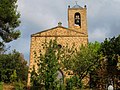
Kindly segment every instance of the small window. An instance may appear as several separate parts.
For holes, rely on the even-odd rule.
[[[75,13],[75,17],[74,15],[75,21],[75,26],[81,26],[81,18],[80,13],[76,12],[78,13]]]
[[[62,48],[62,45],[58,44],[58,48]]]

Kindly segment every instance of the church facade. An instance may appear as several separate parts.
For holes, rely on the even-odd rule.
[[[82,7],[76,4],[76,5],[72,7],[68,6],[68,28],[62,26],[62,22],[61,24],[59,21],[58,26],[52,28],[47,30],[44,30],[35,34],[32,34],[31,37],[30,54],[30,61],[29,68],[30,68],[34,67],[32,66],[37,64],[36,63],[34,60],[34,52],[37,52],[39,55],[39,51],[42,49],[42,45],[45,41],[45,40],[49,42],[52,38],[53,41],[56,37],[57,39],[57,43],[63,46],[65,46],[67,43],[70,48],[73,44],[74,42],[75,47],[78,48],[81,46],[79,45],[86,45],[88,44],[88,40],[87,23],[87,10],[86,6]],[[30,84],[30,72],[28,75],[28,87]]]

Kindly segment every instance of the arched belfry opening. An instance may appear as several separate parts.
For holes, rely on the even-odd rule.
[[[76,14],[75,12],[74,18],[74,22],[75,26],[81,26],[81,16],[79,12],[77,12]]]

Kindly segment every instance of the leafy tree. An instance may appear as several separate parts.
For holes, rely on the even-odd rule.
[[[118,61],[118,56],[120,56],[120,48],[119,50],[120,46],[120,34],[119,36],[115,38],[115,37],[112,38],[108,40],[109,39],[105,39],[105,40],[101,45],[101,51],[106,58],[107,59],[108,69],[107,67],[108,72],[111,76],[110,77],[114,75],[116,72],[114,72],[113,71],[116,71],[117,68],[116,68]],[[111,71],[111,69],[114,69],[112,72]]]
[[[108,79],[107,82],[111,83],[112,80],[114,84],[116,82],[115,79],[116,78],[117,79],[118,77],[118,80],[120,76],[119,75],[120,72],[118,66],[119,66],[119,62],[120,50],[120,35],[117,37],[110,38],[108,39],[106,38],[104,42],[101,43],[101,49],[100,50],[105,58],[106,58],[107,62],[106,60],[107,64],[107,69],[106,70]]]
[[[3,43],[6,42],[4,43],[9,42],[16,39],[20,36],[20,31],[19,30],[15,30],[15,28],[17,28],[20,24],[20,19],[19,21],[20,15],[20,14],[17,10],[17,4],[16,6],[17,0],[0,0],[0,33],[1,39],[0,43],[1,43],[5,44]]]
[[[7,82],[12,82],[20,80],[22,81],[26,81],[27,79],[27,74],[28,66],[26,65],[27,63],[24,59],[19,52],[16,52],[15,49],[12,53],[6,54],[0,54],[0,58],[1,56],[0,61],[0,81]]]
[[[34,67],[33,66],[33,71],[31,73],[31,79],[33,86],[37,86],[44,85],[45,89],[46,90],[57,90],[58,86],[57,87],[58,83],[57,76],[58,75],[57,71],[58,71],[60,67],[59,68],[58,58],[59,50],[58,45],[56,41],[57,40],[50,40],[50,41],[48,44],[46,41],[44,45],[43,43],[43,48],[45,52],[46,53],[40,53],[40,57],[37,57],[35,53],[35,59],[37,63],[38,67],[38,69],[36,72]]]
[[[74,54],[73,58],[67,61],[64,62],[67,64],[65,64],[68,69],[73,71],[74,74],[79,76],[80,81],[82,81],[83,78],[88,75],[88,72],[89,74],[92,70],[96,69],[96,68],[98,65],[99,60],[100,56],[99,56],[98,52],[100,48],[100,43],[96,42],[94,43],[89,43],[88,46],[81,46],[79,51],[77,51],[75,55]]]
[[[56,40],[52,41],[52,39],[49,43],[45,42],[44,46],[43,44],[43,48],[45,52],[44,54],[42,50],[40,53],[40,54],[39,58],[35,52],[35,59],[37,63],[38,67],[37,72],[33,66],[33,71],[31,73],[31,80],[33,84],[34,87],[35,85],[40,86],[42,83],[43,87],[45,85],[46,90],[50,90],[52,89],[54,90],[56,86],[60,84],[59,83],[57,84],[56,80],[57,76],[57,74],[56,72],[60,69],[68,74],[70,74],[73,76],[68,80],[66,82],[66,89],[80,89],[82,86],[82,82],[81,82],[85,76],[87,76],[91,71],[95,70],[98,65],[100,57],[100,54],[99,56],[98,52],[100,48],[100,43],[97,42],[93,43],[89,43],[89,45],[87,46],[81,46],[80,50],[78,51],[76,50],[74,45],[70,48],[69,49],[68,45],[59,47],[60,45],[57,44]],[[71,73],[72,72],[74,73]]]
[[[78,90],[82,88],[82,84],[78,76],[74,75],[71,77],[66,79],[66,90]]]
[[[100,62],[100,64],[98,68],[93,72],[92,73],[91,79],[92,81],[92,85],[93,83],[94,87],[98,87],[96,88],[102,87],[102,89],[105,89],[106,87],[106,85],[110,84],[114,84],[116,83],[117,85],[117,79],[118,81],[120,76],[119,75],[120,71],[119,70],[119,63],[120,49],[119,50],[120,46],[120,35],[117,37],[110,38],[108,39],[106,38],[104,42],[101,43],[101,45],[100,50],[99,50],[102,55],[103,58],[102,59]],[[116,84],[115,86],[117,86]]]
[[[101,43],[101,51],[103,54],[108,60],[108,64],[112,66],[116,65],[117,63],[118,57],[120,54],[120,48],[119,50],[120,46],[120,34],[119,36],[115,38],[115,37],[112,38],[108,40],[107,37],[103,43]]]
[[[20,15],[20,14],[17,10],[17,4],[16,6],[17,0],[0,0],[0,82],[1,80],[4,81],[10,82],[11,73],[12,75],[14,72],[13,70],[15,67],[14,68],[15,64],[17,69],[17,65],[15,63],[17,62],[16,59],[18,60],[18,56],[17,58],[12,57],[15,55],[12,56],[11,54],[6,55],[8,54],[4,54],[4,52],[8,49],[5,49],[5,43],[7,43],[18,38],[19,38],[20,34],[20,31],[15,29],[20,25],[20,19],[19,21]],[[22,68],[20,72],[16,71],[16,73],[20,73],[22,70]],[[21,75],[24,75],[22,74],[18,76],[18,77],[22,77]],[[23,66],[25,65],[24,63]],[[19,64],[18,65],[19,67]]]

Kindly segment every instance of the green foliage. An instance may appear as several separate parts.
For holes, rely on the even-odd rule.
[[[25,84],[24,86],[23,82],[19,81],[14,83],[15,90],[27,90],[25,88]]]
[[[103,43],[101,43],[101,51],[106,58],[108,59],[108,63],[109,65],[113,65],[113,66],[117,64],[117,61],[116,60],[118,59],[118,55],[120,55],[120,48],[119,50],[120,46],[120,34],[118,37],[114,37],[108,40],[107,37]]]
[[[66,63],[65,61],[66,68],[68,68],[68,70],[72,70],[74,73],[75,74],[79,76],[80,81],[82,81],[82,80],[87,74],[88,76],[88,72],[89,73],[95,69],[96,69],[97,65],[98,67],[100,55],[99,56],[98,52],[100,48],[100,43],[96,42],[94,43],[89,43],[88,46],[81,46],[79,51],[75,52],[77,53],[71,58],[73,59],[69,59]]]
[[[107,88],[106,87],[105,85],[107,84],[111,84],[111,82],[113,82],[112,84],[116,86],[117,86],[118,80],[119,82],[119,76],[120,78],[119,74],[120,70],[119,72],[119,64],[120,48],[120,35],[117,37],[110,38],[108,39],[106,38],[104,42],[101,43],[101,46],[99,52],[101,53],[102,57],[102,61],[100,61],[100,65],[99,65],[98,69],[93,72],[92,71],[91,79],[93,84],[94,82],[94,87],[101,85],[102,85],[103,88]]]
[[[11,81],[9,82],[15,82],[17,78],[16,70],[14,70],[12,76],[11,74],[10,79]]]
[[[77,50],[76,49],[74,44],[73,43],[72,47],[68,47],[68,45],[62,47],[59,54],[60,54],[59,57],[60,63],[61,61],[60,65],[64,71],[70,70],[73,69],[74,63],[73,58]]]
[[[3,82],[0,82],[0,90],[3,90]]]
[[[106,39],[105,40],[102,44],[101,42],[101,51],[103,54],[105,58],[106,56],[108,66],[107,69],[109,74],[115,76],[112,74],[115,74],[117,69],[117,66],[119,62],[118,62],[120,54],[120,34],[118,37],[114,37],[109,39],[110,40]],[[112,72],[110,71],[113,70]]]
[[[50,42],[49,43],[45,42],[43,45],[43,48],[45,51],[44,55],[43,53],[40,53],[40,57],[37,57],[36,53],[35,55],[35,59],[37,63],[38,67],[38,71],[36,72],[34,67],[33,66],[33,71],[31,73],[31,79],[33,86],[44,86],[45,88],[45,90],[57,90],[58,86],[57,73],[57,72],[59,68],[58,58],[59,52],[58,44],[57,44],[56,40],[50,40]]]
[[[74,90],[81,89],[83,85],[82,84],[82,83],[79,78],[79,77],[75,75],[76,76],[72,76],[72,77],[67,79],[66,82],[66,90]]]
[[[28,63],[24,60],[24,59],[19,52],[16,52],[15,49],[12,53],[6,54],[0,54],[0,81],[7,82],[11,82],[12,81],[13,82],[17,80],[18,82],[19,78],[22,82],[22,80],[25,81],[27,80],[27,72],[28,68],[26,64]]]
[[[50,41],[49,45],[47,51],[46,49],[45,57],[44,61],[46,61],[43,63],[46,63],[45,67],[44,71],[45,69],[45,86],[46,90],[49,90],[47,89],[52,90],[56,90],[57,86],[57,81],[56,83],[57,76],[57,72],[59,68],[58,60],[56,56],[56,54],[57,44],[55,40],[52,45],[52,41]]]
[[[20,32],[17,30],[16,32],[15,28],[17,28],[20,24],[20,19],[19,21],[20,15],[17,10],[17,4],[16,6],[17,0],[0,0],[0,35],[3,41],[5,42],[9,42],[16,39],[20,36]]]
[[[89,45],[87,46],[81,46],[79,51],[76,50],[74,46],[74,45],[70,48],[69,49],[68,45],[60,47],[62,48],[57,47],[59,46],[56,41],[57,40],[52,41],[52,39],[49,43],[45,42],[43,45],[43,48],[45,52],[43,54],[43,51],[40,51],[40,56],[38,57],[36,52],[35,54],[35,59],[37,63],[38,67],[37,71],[36,71],[34,66],[31,73],[31,78],[32,86],[34,87],[38,86],[42,88],[45,87],[44,89],[47,90],[74,90],[82,88],[82,81],[84,77],[88,75],[88,73],[89,73],[96,69],[99,65],[99,60],[101,56],[100,52],[99,51],[100,47],[100,43],[97,42],[93,43],[89,43]],[[57,78],[57,72],[60,68],[61,69],[66,72],[70,70],[71,71],[73,71],[73,74],[71,78],[66,80],[66,87],[64,84],[60,86],[60,83],[58,83]]]
[[[41,79],[43,78],[41,74],[41,77],[37,76],[40,75],[35,71],[35,67],[33,67],[33,69],[31,73],[31,78],[32,86],[30,87],[34,88],[31,90],[35,90],[34,89],[36,86],[36,90],[40,85],[41,83],[42,85]],[[41,78],[40,80],[38,79]],[[41,86],[40,88],[42,88]]]

